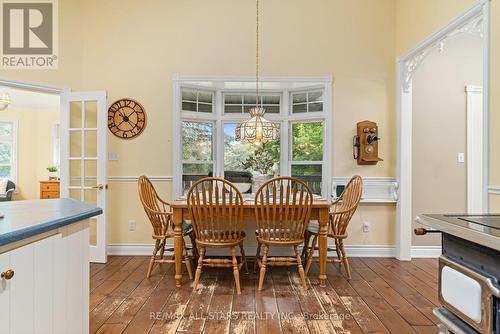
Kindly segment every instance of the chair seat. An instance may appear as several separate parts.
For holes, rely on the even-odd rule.
[[[319,222],[317,221],[310,221],[310,222],[307,228],[307,232],[308,232],[314,235],[318,235],[319,233]],[[327,237],[340,239],[344,239],[348,237],[347,232],[345,234],[341,235],[336,235],[331,233],[327,233]]]
[[[275,233],[279,233],[282,234],[286,232],[286,233],[290,233],[290,229],[264,229],[264,232],[270,232],[271,234]],[[256,229],[255,231],[255,235],[258,236],[259,234],[259,229]]]
[[[183,222],[182,228],[183,234],[184,235],[188,235],[193,232],[193,225],[190,223]]]
[[[246,235],[244,231],[241,231],[240,234],[240,240],[228,240],[220,239],[222,240],[207,239],[201,240],[197,238],[196,241],[197,243],[201,243],[205,245],[207,245],[211,243],[230,244],[236,244],[240,241],[246,237]],[[225,231],[224,233],[226,236],[229,235],[230,232],[229,231]],[[206,232],[205,230],[204,234],[208,234],[210,232]],[[207,236],[210,237],[210,236],[211,235]]]
[[[318,234],[319,232],[319,222],[317,221],[310,221],[307,227],[307,231],[313,234]]]
[[[289,232],[290,234],[290,229],[264,229],[264,233],[268,232],[268,231],[273,235],[277,235],[277,238],[272,238],[264,239],[264,237],[260,235],[258,228],[255,232],[257,239],[264,243],[270,243],[285,246],[287,246],[299,244],[303,242],[303,239],[290,239]],[[287,234],[287,238],[282,237],[286,234],[285,233]]]

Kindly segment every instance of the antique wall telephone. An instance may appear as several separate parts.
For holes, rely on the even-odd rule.
[[[357,122],[357,135],[354,136],[353,141],[353,158],[356,159],[359,165],[374,165],[384,160],[378,157],[378,141],[381,139],[378,136],[378,127],[375,122],[367,121]]]

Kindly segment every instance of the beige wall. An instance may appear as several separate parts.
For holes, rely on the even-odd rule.
[[[397,56],[407,51],[433,32],[444,26],[454,17],[475,4],[476,0],[396,0],[396,20],[397,24],[396,35],[396,44]],[[500,186],[500,143],[500,52],[500,1],[494,0],[490,2],[491,9],[490,25],[490,96],[490,185]],[[500,212],[500,196],[490,195],[490,212]]]
[[[463,213],[467,211],[467,186],[466,163],[457,163],[457,152],[466,153],[466,100],[465,85],[483,85],[483,41],[479,36],[469,35],[461,35],[446,41],[443,52],[434,50],[426,57],[415,74],[412,81],[413,113],[413,203],[413,217],[423,213]],[[440,244],[440,235],[432,234],[424,237],[413,236],[413,245]]]
[[[14,196],[15,200],[35,199],[39,198],[39,181],[48,179],[49,174],[46,168],[53,165],[52,134],[54,124],[59,123],[60,115],[59,111],[50,112],[32,111],[8,111],[0,113],[0,120],[16,120],[18,125],[17,140],[17,175],[16,192]]]
[[[138,99],[145,106],[148,117],[148,126],[142,135],[132,141],[123,141],[110,136],[109,149],[118,153],[119,161],[109,163],[109,175],[172,175],[172,81],[173,74],[192,75],[254,75],[255,33],[254,1],[149,1],[148,5],[135,1],[85,1],[85,12],[93,14],[92,24],[86,27],[84,39],[85,51],[83,59],[83,83],[86,88],[104,88],[108,90],[110,102],[126,96]],[[333,175],[343,176],[358,173],[368,176],[395,176],[394,70],[395,30],[393,1],[324,1],[287,1],[285,11],[283,1],[270,0],[261,2],[261,75],[333,75]],[[109,191],[110,243],[149,243],[151,231],[139,204],[134,183],[112,183]],[[393,244],[395,218],[393,205],[362,206],[351,227],[358,235],[351,242],[373,244]],[[351,141],[356,122],[365,119],[377,120],[384,137],[381,146],[382,163],[375,167],[358,167],[351,158]],[[362,215],[372,223],[372,233],[360,235]],[[156,183],[165,197],[170,198],[171,184],[167,182]],[[127,231],[127,221],[131,219],[137,220],[137,232]],[[110,17],[120,17],[110,25]]]
[[[109,136],[109,150],[119,153],[119,161],[109,163],[109,175],[172,175],[174,167],[171,162],[172,142],[172,78],[173,74],[194,75],[254,75],[254,1],[214,0],[210,1],[180,0],[159,1],[115,0],[60,0],[60,67],[54,71],[1,71],[0,76],[24,80],[68,86],[76,90],[107,89],[110,102],[122,97],[136,98],[145,106],[149,119],[145,132],[135,140],[125,141]],[[261,2],[261,70],[263,75],[333,75],[333,122],[332,175],[345,176],[358,173],[364,176],[395,176],[396,172],[395,55],[407,49],[444,24],[473,1],[399,0],[269,0]],[[150,228],[139,204],[135,183],[113,182],[109,190],[109,243],[151,243]],[[395,210],[394,205],[362,205],[352,222],[350,243],[394,244]],[[376,166],[357,166],[351,158],[351,140],[356,122],[366,118],[379,123],[382,138],[380,150],[384,162]],[[166,199],[171,196],[171,183],[158,182],[157,186]],[[359,233],[363,218],[371,222],[372,230],[368,235]],[[127,220],[137,220],[137,232],[128,232]],[[444,8],[436,7],[436,1]]]

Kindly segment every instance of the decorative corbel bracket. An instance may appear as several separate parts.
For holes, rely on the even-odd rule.
[[[403,91],[408,94],[414,73],[425,58],[432,50],[437,49],[441,53],[444,51],[445,43],[451,38],[464,34],[469,34],[476,35],[482,39],[484,35],[483,16],[479,15],[472,18],[464,24],[452,31],[435,43],[423,49],[417,54],[403,64],[402,83]]]

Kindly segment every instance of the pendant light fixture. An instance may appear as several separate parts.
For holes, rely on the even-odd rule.
[[[262,106],[262,102],[259,95],[259,0],[256,0],[256,105],[252,108],[249,111],[251,118],[238,125],[235,130],[235,134],[236,140],[250,142],[259,145],[268,141],[278,139],[279,135],[278,129],[275,124],[264,118],[265,110]]]

